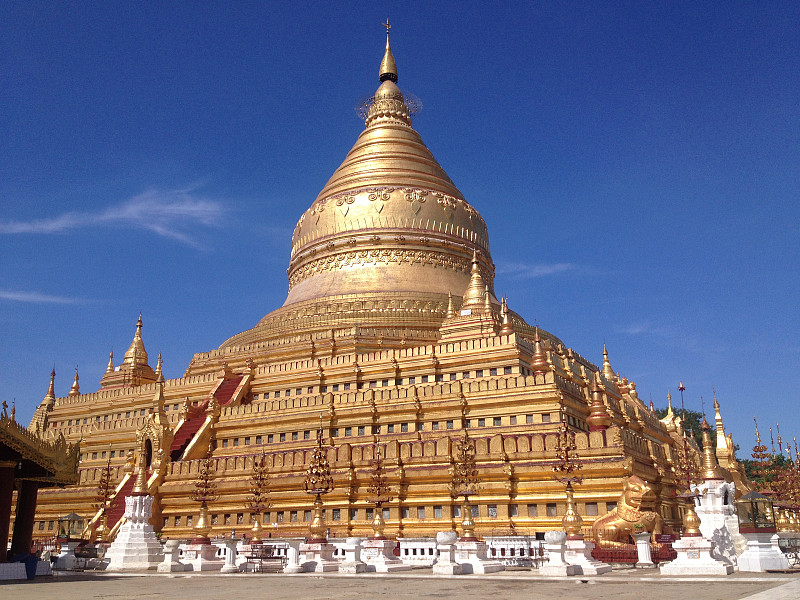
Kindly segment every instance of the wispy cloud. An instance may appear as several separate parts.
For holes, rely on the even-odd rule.
[[[225,211],[221,203],[195,194],[193,188],[182,190],[149,190],[114,206],[109,207],[99,212],[69,212],[53,217],[28,221],[0,221],[0,234],[55,234],[88,227],[121,225],[148,230],[158,235],[176,240],[194,247],[199,247],[199,243],[190,234],[197,226],[212,227],[219,227],[225,217]]]
[[[571,263],[534,264],[514,263],[506,263],[499,266],[497,270],[497,274],[504,274],[516,279],[529,279],[548,276],[567,271],[572,270],[576,267]]]
[[[0,289],[0,300],[5,300],[26,303],[73,304],[81,303],[86,301],[81,299],[50,295],[35,292],[13,291]]]

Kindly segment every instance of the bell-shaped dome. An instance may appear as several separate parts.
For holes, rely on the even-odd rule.
[[[257,326],[226,341],[222,347],[245,344],[276,337],[353,326],[365,329],[401,331],[434,339],[447,313],[449,293],[456,298],[466,295],[472,277],[482,280],[480,301],[498,305],[493,293],[494,267],[490,256],[487,229],[483,218],[463,197],[412,126],[409,108],[397,84],[397,67],[387,39],[386,50],[379,69],[380,84],[365,115],[365,129],[312,204],[300,218],[292,236],[288,295],[283,307],[265,316]]]
[[[403,94],[396,84],[396,66],[387,40],[387,45],[380,71],[381,83],[371,102],[363,131],[341,165],[333,174],[312,205],[301,217],[294,231],[289,270],[289,293],[284,306],[320,297],[387,291],[462,295],[469,283],[473,251],[477,251],[484,280],[492,287],[493,273],[486,225],[479,213],[466,201],[413,128]]]

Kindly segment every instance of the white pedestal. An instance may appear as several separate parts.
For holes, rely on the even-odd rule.
[[[340,545],[339,548],[344,551],[344,559],[340,561],[338,569],[340,573],[347,574],[354,574],[366,572],[367,566],[361,559],[361,538],[354,538],[347,538],[345,543]]]
[[[339,563],[333,557],[335,547],[331,544],[326,542],[302,543],[299,548],[299,563],[303,572],[314,572],[321,573],[338,571],[339,567]]]
[[[743,533],[747,541],[747,548],[738,558],[739,572],[764,572],[768,570],[781,570],[789,568],[788,560],[778,547],[778,535],[774,533]]]
[[[220,571],[223,574],[235,573],[240,572],[236,563],[237,549],[240,539],[238,538],[229,538],[224,540],[223,540],[226,548],[225,561]]]
[[[220,571],[224,565],[224,561],[217,557],[217,546],[210,544],[190,544],[182,545],[183,555],[183,561],[187,566],[186,570],[198,572],[209,571]]]
[[[579,574],[579,568],[566,562],[565,558],[566,548],[566,533],[563,531],[547,531],[545,534],[545,542],[544,547],[548,552],[548,562],[541,566],[538,571],[540,576],[570,576]]]
[[[457,541],[455,545],[456,551],[455,559],[462,567],[462,573],[469,573],[482,574],[498,572],[505,570],[504,565],[498,561],[487,558],[487,543],[480,541]]]
[[[720,480],[705,480],[693,488],[698,495],[698,503],[694,510],[701,521],[699,529],[702,536],[713,543],[712,558],[734,565],[737,563],[737,554],[744,552],[746,548],[746,540],[739,532],[739,526],[734,503],[735,493],[735,483]]]
[[[106,554],[109,561],[106,571],[130,571],[156,569],[163,559],[162,547],[155,535],[155,531],[149,521],[152,515],[152,509],[153,497],[148,495],[132,495],[125,498],[126,507],[124,515],[126,519]]]
[[[455,543],[437,543],[438,557],[432,568],[434,574],[441,575],[458,575],[464,572],[462,565],[457,562],[455,557],[456,551]]]
[[[684,537],[672,543],[672,547],[677,551],[678,555],[676,559],[660,567],[661,574],[666,575],[729,575],[735,570],[732,565],[712,557],[713,543],[699,535],[692,537]]]
[[[182,572],[186,570],[187,566],[179,561],[179,547],[182,543],[181,540],[174,539],[166,541],[163,551],[164,553],[164,561],[157,566],[157,572],[161,573]]]
[[[361,542],[361,559],[366,565],[367,572],[385,573],[412,570],[411,565],[404,564],[398,557],[394,556],[394,549],[397,543],[393,540],[379,539],[366,539]]]
[[[566,562],[579,568],[578,575],[599,575],[612,571],[611,565],[604,563],[593,558],[591,553],[595,546],[593,542],[580,539],[567,539],[566,544],[566,549],[564,557]]]
[[[632,536],[635,539],[638,556],[638,561],[635,566],[641,568],[654,568],[655,564],[653,562],[650,547],[651,534],[649,532],[633,533]]]
[[[303,542],[296,540],[287,540],[288,547],[286,552],[287,560],[283,572],[289,574],[294,574],[303,572],[303,568],[299,560],[300,556],[299,549]]]
[[[56,570],[72,570],[76,568],[77,560],[74,553],[81,541],[68,541],[61,544],[61,551],[53,565]]]

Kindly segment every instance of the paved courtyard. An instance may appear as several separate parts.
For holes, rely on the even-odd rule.
[[[342,600],[354,598],[472,598],[479,599],[518,598],[550,600],[568,597],[572,600],[679,600],[734,600],[746,598],[753,600],[800,600],[800,573],[788,575],[770,574],[738,574],[717,578],[668,578],[641,571],[615,572],[601,577],[583,578],[545,579],[524,571],[511,571],[489,576],[440,577],[421,570],[407,575],[323,575],[306,574],[293,576],[252,574],[222,575],[215,574],[119,575],[96,573],[57,573],[53,578],[40,578],[32,582],[0,583],[0,596],[5,600],[40,600],[44,597],[55,597],[61,600],[117,600],[154,598],[168,600],[268,599],[273,600],[304,598],[324,600]]]

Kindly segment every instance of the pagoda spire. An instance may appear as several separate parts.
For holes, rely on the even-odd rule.
[[[109,359],[105,373],[108,374],[113,373],[114,369],[113,358],[113,350],[109,352]]]
[[[727,437],[725,433],[723,421],[720,410],[720,406],[714,388],[713,393],[714,400],[713,405],[715,413],[716,439],[716,454],[717,458],[723,466],[727,467],[731,460]]]
[[[550,366],[547,360],[547,358],[542,346],[537,325],[535,329],[534,350],[531,361],[531,369],[536,373],[542,373],[548,371]]]
[[[617,381],[617,376],[611,366],[607,349],[604,342],[603,349],[603,365],[602,374],[609,382],[613,383]]]
[[[50,407],[55,403],[56,398],[54,388],[54,381],[56,373],[54,367],[53,368],[50,375],[50,381],[49,385],[48,390],[43,400],[43,404]]]
[[[484,306],[484,294],[487,286],[485,284],[481,275],[476,251],[474,249],[472,258],[471,275],[470,282],[465,293],[463,298],[462,309],[469,308],[477,308]]]
[[[612,424],[612,420],[601,397],[601,392],[598,383],[598,374],[592,378],[592,401],[590,405],[590,413],[586,420],[590,427],[590,431],[604,431]]]
[[[485,314],[491,316],[492,314],[492,308],[490,298],[490,294],[489,289],[487,284],[484,291],[484,310]]]
[[[510,321],[507,300],[504,296],[501,301],[501,326],[500,335],[510,335],[514,331]]]
[[[388,80],[396,84],[398,77],[396,63],[390,47],[389,33],[391,26],[389,23],[389,18],[383,25],[386,29],[386,46],[384,55],[380,65],[379,74],[379,78],[381,82]]]
[[[157,365],[155,370],[156,380],[158,382],[163,382],[164,380],[162,369],[162,356],[160,352],[158,355]]]
[[[79,378],[78,368],[76,365],[75,371],[74,380],[68,395],[72,397],[80,395]]]
[[[136,329],[134,337],[129,348],[126,352],[124,357],[123,364],[133,366],[148,364],[148,356],[143,343],[142,336],[142,328],[143,324],[142,319],[142,313],[140,312],[136,325]]]
[[[715,455],[710,433],[711,428],[704,414],[701,425],[703,448],[702,469],[703,467],[702,475],[705,480],[724,480],[725,477],[721,471]]]
[[[448,305],[446,314],[446,318],[453,318],[455,315],[455,311],[453,303],[452,293],[448,291]]]

